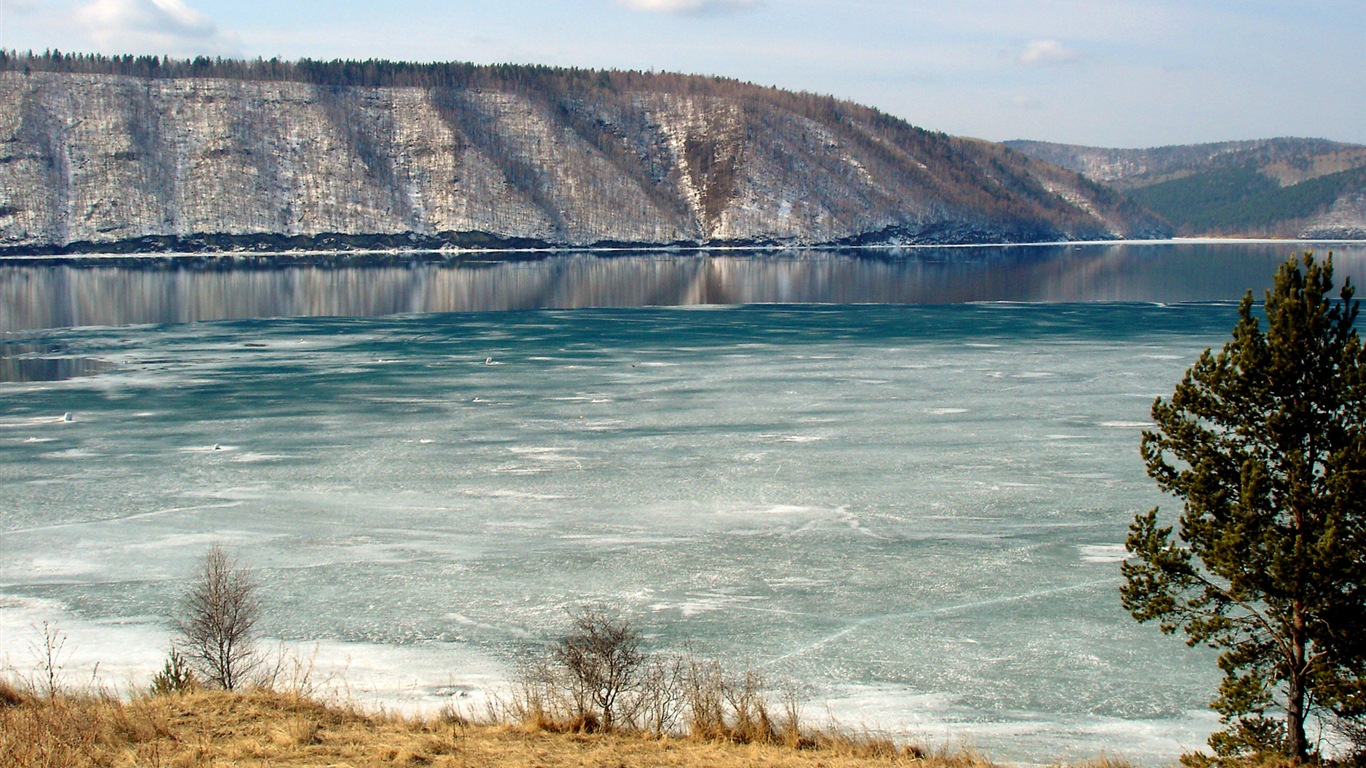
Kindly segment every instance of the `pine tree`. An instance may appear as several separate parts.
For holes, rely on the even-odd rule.
[[[1335,302],[1332,296],[1332,256],[1320,265],[1308,252],[1281,265],[1265,303],[1267,330],[1262,330],[1250,291],[1242,301],[1231,341],[1216,355],[1207,350],[1187,372],[1170,399],[1158,399],[1151,410],[1156,429],[1142,434],[1142,455],[1157,486],[1182,500],[1178,537],[1158,524],[1157,509],[1135,517],[1126,546],[1133,557],[1123,565],[1122,604],[1139,622],[1158,621],[1163,632],[1185,631],[1189,645],[1205,644],[1221,651],[1217,662],[1224,675],[1212,705],[1226,727],[1209,739],[1219,763],[1250,755],[1275,754],[1302,761],[1313,756],[1305,724],[1318,714],[1358,724],[1366,710],[1366,407],[1366,355],[1354,326],[1359,310],[1349,279]],[[1206,757],[1188,756],[1188,763],[1212,762]]]

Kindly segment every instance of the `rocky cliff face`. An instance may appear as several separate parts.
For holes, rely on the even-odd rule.
[[[524,87],[342,87],[303,82],[0,71],[0,249],[15,253],[155,242],[168,247],[258,247],[380,239],[424,245],[521,242],[557,245],[706,243],[977,242],[1166,235],[1163,224],[1121,197],[1075,174],[994,145],[929,133],[857,105],[718,81],[676,77],[651,88],[648,76],[634,87],[547,91]]]

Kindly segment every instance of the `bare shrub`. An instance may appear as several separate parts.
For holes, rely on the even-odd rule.
[[[705,661],[692,658],[689,662],[685,683],[685,693],[687,701],[687,720],[689,736],[704,740],[729,738],[726,697],[726,680],[719,664],[713,661]]]
[[[504,701],[490,701],[489,719],[494,722],[505,719],[518,723],[529,729],[558,731],[570,728],[570,721],[577,719],[582,723],[585,709],[584,701],[573,696],[574,687],[565,683],[563,671],[554,667],[543,657],[523,664],[516,675],[510,698]]]
[[[642,638],[628,620],[603,607],[591,606],[582,608],[572,614],[570,631],[550,646],[543,672],[547,680],[558,683],[558,692],[566,697],[575,729],[612,731],[616,726],[625,701],[639,686],[645,656],[640,647]]]
[[[247,683],[262,660],[258,651],[256,628],[262,613],[258,582],[250,569],[237,563],[216,544],[200,559],[199,567],[182,597],[181,614],[175,622],[179,636],[177,646],[207,685],[234,691]]]
[[[752,670],[737,676],[728,675],[716,661],[691,659],[686,684],[689,735],[706,740],[723,740],[741,743],[779,743],[791,740],[785,732],[799,729],[795,702],[788,707],[790,725],[780,724],[769,713],[774,709],[760,675]]]
[[[69,654],[64,650],[68,638],[56,626],[47,622],[42,622],[42,640],[30,643],[30,649],[37,664],[37,675],[32,681],[32,687],[50,699],[56,698],[62,689],[61,676]]]
[[[258,672],[253,683],[264,689],[301,699],[314,700],[345,700],[349,697],[342,671],[337,671],[327,675],[320,680],[315,678],[316,667],[320,646],[317,642],[306,652],[302,649],[292,649],[282,641],[271,650],[258,654]]]
[[[759,743],[770,744],[779,742],[777,726],[770,716],[771,705],[763,689],[763,680],[757,672],[747,671],[744,675],[724,686],[724,695],[730,709],[730,739],[742,743]]]
[[[633,728],[657,736],[663,736],[674,732],[678,728],[687,705],[686,682],[689,668],[687,658],[682,655],[669,653],[648,655],[642,665],[636,693],[629,701],[629,718]]]
[[[595,605],[572,612],[570,630],[543,650],[541,654],[524,661],[514,678],[508,696],[491,705],[490,718],[510,720],[535,730],[570,731],[633,731],[661,736],[677,731],[687,704],[685,682],[689,673],[689,660],[679,654],[650,654],[642,649],[642,637],[630,622],[615,612]]]
[[[592,606],[573,613],[571,631],[525,662],[514,677],[507,696],[489,701],[488,722],[515,722],[530,730],[565,731],[623,731],[656,736],[685,735],[692,740],[787,746],[793,749],[821,749],[861,758],[917,757],[926,754],[916,747],[901,748],[884,736],[846,731],[833,726],[808,730],[802,725],[800,700],[793,689],[778,697],[758,672],[731,673],[716,661],[685,653],[649,653],[642,649],[642,637],[629,622],[607,609]]]
[[[796,693],[790,690],[775,706],[772,694],[762,676],[752,670],[736,676],[728,674],[717,661],[689,659],[688,671],[684,683],[688,734],[695,739],[729,741],[737,743],[781,744],[794,748],[809,748],[819,745],[822,734],[808,734],[803,728],[800,716],[800,703]]]

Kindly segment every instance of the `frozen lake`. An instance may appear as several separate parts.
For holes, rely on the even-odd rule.
[[[523,654],[564,627],[566,609],[592,602],[620,607],[660,650],[683,646],[800,686],[806,698],[848,723],[938,743],[964,740],[1001,759],[1044,761],[1115,753],[1155,765],[1201,744],[1216,720],[1204,710],[1217,676],[1209,657],[1128,618],[1118,604],[1119,566],[1127,522],[1162,499],[1143,472],[1137,445],[1153,397],[1167,395],[1198,353],[1227,339],[1243,288],[1264,288],[1291,246],[1230,246],[1201,263],[1197,250],[1041,252],[1028,257],[860,261],[837,255],[704,262],[668,256],[653,266],[660,284],[677,285],[687,270],[701,300],[822,301],[864,279],[864,300],[917,302],[858,306],[856,294],[822,305],[614,307],[173,322],[235,313],[133,319],[148,325],[35,329],[40,291],[71,321],[90,280],[130,286],[122,297],[148,311],[173,311],[217,279],[224,302],[337,297],[339,280],[374,311],[458,309],[416,302],[414,285],[457,280],[450,266],[325,268],[313,290],[290,272],[22,266],[0,271],[12,374],[38,371],[21,359],[85,361],[78,377],[15,375],[0,387],[0,662],[26,672],[44,620],[68,635],[68,676],[140,684],[164,659],[168,615],[195,559],[215,541],[258,570],[268,602],[267,634],[317,652],[321,668],[341,670],[359,701],[431,708],[453,696],[478,702]],[[479,269],[540,270],[536,280],[640,287],[647,260],[568,257]],[[1340,274],[1366,275],[1366,248],[1336,249]],[[408,306],[374,306],[404,274]],[[943,303],[911,293],[958,285]],[[748,288],[715,275],[749,273]]]

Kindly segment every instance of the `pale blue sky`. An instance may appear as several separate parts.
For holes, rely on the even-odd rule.
[[[667,70],[719,75],[788,88],[826,93],[876,106],[922,127],[995,140],[1029,138],[1106,146],[1142,146],[1293,135],[1366,143],[1366,2],[1359,0],[1272,2],[1265,0],[1046,0],[1040,3],[994,0],[507,0],[488,2],[417,0],[363,3],[301,0],[0,0],[0,47],[183,55],[450,60]]]

